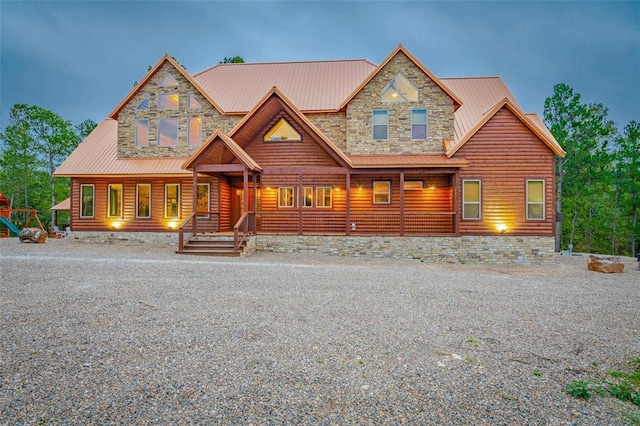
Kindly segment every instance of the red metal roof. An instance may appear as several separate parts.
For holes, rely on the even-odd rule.
[[[200,84],[226,113],[245,113],[251,110],[272,87],[276,87],[302,112],[319,111],[337,111],[344,100],[377,66],[365,60],[342,60],[333,61],[239,64],[221,64],[194,75],[194,80]]]
[[[183,170],[181,166],[186,158],[117,158],[117,121],[112,119],[104,119],[57,169],[54,175],[59,176],[101,176],[108,175],[113,176],[122,175],[191,175],[189,171]]]

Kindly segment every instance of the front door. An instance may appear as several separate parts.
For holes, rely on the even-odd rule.
[[[230,228],[232,231],[236,223],[244,212],[245,211],[244,204],[244,190],[239,188],[232,188],[231,201],[231,215]]]

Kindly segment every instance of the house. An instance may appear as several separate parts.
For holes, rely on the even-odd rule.
[[[537,115],[524,113],[500,77],[438,78],[401,44],[379,66],[365,60],[240,64],[221,64],[192,75],[166,54],[63,163],[54,175],[71,177],[71,229],[75,237],[87,240],[121,239],[164,240],[184,251],[207,236],[235,232],[234,251],[259,250],[421,258],[436,261],[467,261],[543,263],[553,261],[555,220],[555,157],[566,154]]]

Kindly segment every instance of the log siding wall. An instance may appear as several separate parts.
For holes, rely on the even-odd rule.
[[[498,224],[507,225],[507,234],[517,235],[548,236],[554,235],[554,219],[555,157],[552,151],[542,142],[514,115],[507,108],[503,108],[490,119],[455,155],[466,158],[471,166],[460,171],[460,189],[458,193],[458,204],[462,207],[462,181],[466,179],[478,179],[482,182],[481,205],[481,220],[460,220],[460,233],[466,235],[483,235],[496,234]],[[526,220],[526,183],[527,179],[543,179],[545,183],[545,220]]]

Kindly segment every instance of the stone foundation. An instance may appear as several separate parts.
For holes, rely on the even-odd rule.
[[[309,236],[287,235],[260,235],[248,238],[244,256],[257,252],[303,253],[340,256],[419,259],[429,263],[446,263],[461,264],[475,262],[498,264],[547,264],[555,262],[554,237],[498,236],[425,237],[373,236]],[[174,249],[178,247],[178,233],[138,232],[72,232],[72,238],[76,241],[84,243],[117,243],[166,245]]]
[[[403,237],[369,236],[365,237],[343,236],[304,236],[256,235],[256,251],[287,253],[314,253],[327,255],[365,257],[378,257],[420,259],[430,263],[449,263],[460,264],[472,262],[499,264],[547,264],[555,262],[554,237],[496,236],[429,237]]]

